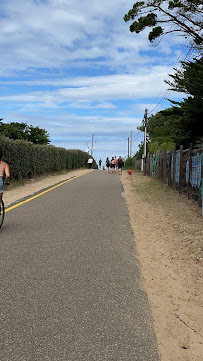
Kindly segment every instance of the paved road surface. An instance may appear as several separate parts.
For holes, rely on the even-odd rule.
[[[0,232],[1,256],[1,276],[0,312],[1,338],[0,361],[7,361],[151,361],[157,361],[158,357],[149,309],[146,296],[143,290],[136,257],[136,250],[132,232],[129,223],[128,211],[122,193],[123,191],[120,176],[100,171],[96,171],[75,179],[7,213],[4,225]]]

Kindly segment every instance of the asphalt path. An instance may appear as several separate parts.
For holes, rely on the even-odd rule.
[[[102,171],[94,171],[64,184],[6,213],[5,221],[0,233],[0,243],[1,247],[0,262],[1,269],[0,312],[1,343],[0,361],[146,361],[155,361],[159,359],[149,306],[140,275],[135,242],[129,222],[129,217],[124,197],[122,195],[123,189],[120,176]]]

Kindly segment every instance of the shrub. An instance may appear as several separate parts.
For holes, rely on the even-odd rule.
[[[30,178],[41,175],[49,173],[85,167],[89,166],[87,163],[89,156],[87,153],[77,149],[75,151],[74,149],[68,150],[64,148],[60,148],[50,145],[36,145],[30,142],[22,140],[12,140],[7,138],[3,136],[0,136],[0,147],[4,154],[4,160],[9,164],[11,175],[11,179],[20,180],[26,178]]]

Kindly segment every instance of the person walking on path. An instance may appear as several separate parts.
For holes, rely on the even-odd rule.
[[[102,161],[100,157],[99,162],[99,169],[101,170]]]
[[[109,173],[110,161],[108,156],[106,159],[106,168],[108,173]]]
[[[122,156],[119,156],[118,163],[118,174],[119,172],[122,176],[122,170],[124,163],[122,158],[120,157]]]
[[[114,157],[115,163],[115,174],[117,172],[118,166],[118,160],[116,156]]]
[[[94,159],[90,158],[88,159],[89,169],[91,169],[92,168],[93,160]]]
[[[3,162],[3,153],[0,149],[0,215],[1,213],[1,203],[3,196],[3,179],[4,175],[6,175],[5,182],[7,184],[9,184],[10,176],[10,172],[9,167],[7,163]]]
[[[112,157],[111,162],[111,167],[112,173],[115,173],[115,161],[114,157]]]

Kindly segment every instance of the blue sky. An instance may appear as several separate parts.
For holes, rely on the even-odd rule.
[[[173,67],[178,65],[178,60],[183,60],[188,50],[186,46],[181,45],[183,39],[172,36],[164,38],[156,48],[149,44],[146,30],[138,35],[130,33],[129,28],[130,23],[125,23],[123,17],[133,5],[134,1],[124,0],[8,0],[1,0],[0,5],[1,30],[0,35],[1,58],[0,65],[0,117],[4,118],[4,122],[23,122],[46,129],[50,136],[51,144],[69,149],[80,149],[85,151],[87,145],[91,150],[92,133],[94,135],[93,155],[98,162],[100,156],[104,163],[106,156],[128,156],[128,139],[132,131],[132,155],[138,150],[138,145],[143,139],[144,135],[136,129],[141,125],[145,109],[154,114],[159,111],[168,107],[167,96],[171,99],[180,99],[181,95],[167,91],[167,86],[164,82],[173,71]]]

